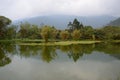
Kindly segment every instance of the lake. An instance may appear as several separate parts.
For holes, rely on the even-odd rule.
[[[83,45],[79,45],[61,46],[25,46],[14,44],[0,44],[0,80],[120,80],[120,44],[110,43],[98,43],[100,44]]]

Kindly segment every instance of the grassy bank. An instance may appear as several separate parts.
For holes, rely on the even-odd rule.
[[[0,43],[9,43],[7,42],[12,43],[14,43],[12,44],[17,43],[19,45],[34,45],[47,46],[51,46],[64,45],[62,46],[66,45],[79,44],[92,44],[97,43],[104,42],[107,43],[105,42],[110,43],[120,43],[120,40],[116,40],[104,41],[95,41],[87,40],[73,41],[50,41],[47,43],[44,42],[44,40],[38,40],[40,39],[32,40],[26,39],[22,40],[20,39],[17,39],[13,40],[0,40]]]
[[[39,43],[17,43],[20,45],[36,45],[47,46],[51,46],[64,45],[62,46],[66,45],[79,44],[89,44],[100,43],[102,41],[60,41],[58,42],[53,42],[43,43],[45,42]]]

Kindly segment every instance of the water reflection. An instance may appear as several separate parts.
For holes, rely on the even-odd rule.
[[[65,54],[71,59],[72,59],[76,62],[79,58],[83,56],[83,54],[90,54],[94,51],[95,45],[94,44],[92,45],[78,45],[64,46],[41,46],[43,47],[39,46],[18,46],[19,48],[18,52],[19,51],[20,51],[20,55],[27,58],[28,57],[38,56],[39,55],[42,60],[49,63],[51,61],[55,59],[57,58],[55,57],[60,57],[56,54],[60,54],[57,52],[57,50],[60,50],[62,52],[61,54],[65,53],[63,54]]]
[[[116,54],[114,53],[119,54],[120,54],[120,44],[110,43],[105,43],[107,44],[103,43],[100,43],[102,44],[97,44],[95,45],[95,49],[94,50],[101,52],[103,52],[109,54]]]
[[[4,66],[10,63],[11,61],[11,60],[7,55],[8,52],[12,52],[12,48],[11,50],[7,48],[4,49],[4,45],[3,47],[0,43],[0,67]]]
[[[45,80],[119,80],[120,78],[120,61],[116,59],[114,59],[110,61],[106,61],[106,62],[98,60],[91,60],[89,59],[77,61],[76,63],[68,61],[62,62],[54,62],[49,64],[47,63],[41,62],[40,60],[32,59],[27,59],[27,61],[24,57],[21,61],[21,58],[17,56],[16,55],[13,59],[13,63],[7,68],[0,70],[0,76],[1,80],[8,80],[6,79],[13,80]],[[89,58],[89,54],[88,56],[85,58]],[[108,57],[111,58],[113,57]],[[83,57],[85,57],[84,55]]]
[[[11,59],[6,55],[5,54],[0,48],[0,67],[3,66],[4,66],[10,63],[11,61]]]
[[[61,46],[25,46],[6,44],[3,45],[2,43],[0,46],[0,79],[3,80],[120,80],[120,45],[118,44],[107,44],[103,43],[103,44],[81,45]]]
[[[66,54],[64,55],[68,56],[68,58],[73,60],[75,62],[81,58],[82,58],[83,55],[91,54],[95,51],[104,53],[105,54],[110,54],[108,55],[118,58],[116,59],[120,59],[120,44],[106,44],[102,43],[104,44],[100,43],[102,44],[98,44],[84,45],[78,45],[62,46],[30,46],[20,45],[22,46],[18,45],[13,45],[9,44],[5,45],[6,44],[2,45],[1,43],[0,50],[0,57],[2,62],[3,58],[2,60],[3,56],[6,60],[7,59],[10,57],[5,58],[5,56],[9,55],[7,54],[12,55],[20,55],[18,56],[28,58],[32,57],[33,59],[33,57],[38,59],[42,59],[44,61],[49,63],[50,62],[53,60],[58,58],[60,56],[57,54],[61,53],[59,54]],[[62,52],[59,52],[60,51]],[[10,62],[10,59],[9,60]]]
[[[41,54],[42,60],[48,62],[49,62],[54,59],[55,59],[55,58],[57,55],[55,47],[45,46],[43,48],[42,46]]]

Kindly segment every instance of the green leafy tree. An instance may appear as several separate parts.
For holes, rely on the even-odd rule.
[[[73,21],[74,22],[69,22],[68,26],[70,31],[74,31],[76,29],[82,29],[83,28],[83,24],[81,23],[75,18]]]
[[[57,38],[58,30],[54,27],[52,27],[51,30],[51,37],[52,39],[56,39]]]
[[[94,31],[95,39],[98,40],[104,40],[105,38],[105,34],[103,30],[101,29],[95,29]]]
[[[120,40],[120,27],[116,27],[115,30],[115,34],[114,32],[113,39],[116,40]]]
[[[81,36],[81,34],[80,30],[76,30],[78,29],[74,30],[72,34],[72,38],[76,40],[79,40]]]
[[[61,39],[63,40],[67,40],[69,37],[69,32],[67,31],[61,31],[60,36]]]
[[[83,39],[93,39],[94,37],[94,29],[90,26],[85,26],[82,30],[82,35]]]
[[[37,25],[32,25],[28,30],[28,36],[29,34],[28,38],[33,39],[38,39],[39,37],[39,33],[40,33],[39,29]]]
[[[7,29],[6,35],[7,39],[12,39],[16,38],[16,30],[17,26],[15,25],[10,25]]]
[[[73,29],[76,30],[74,29],[79,29],[80,27],[80,22],[75,18],[72,25],[73,25]]]
[[[57,32],[56,28],[49,26],[45,25],[47,26],[43,26],[41,29],[41,34],[42,38],[46,41],[44,42],[48,42],[48,39],[56,39],[57,38],[58,30]]]
[[[50,36],[52,29],[51,31],[51,27],[46,25],[47,26],[43,26],[41,30],[41,34],[42,38],[46,41],[44,42],[48,42],[48,38],[49,39],[51,35]]]
[[[102,29],[105,34],[105,39],[109,40],[112,39],[120,39],[120,27],[114,26],[106,26],[102,28]]]
[[[3,16],[0,16],[0,39],[4,39],[6,37],[7,25],[9,25],[11,22],[11,20]]]
[[[30,24],[26,22],[27,23],[21,23],[20,26],[19,34],[20,38],[25,39],[23,38],[28,38],[29,34],[29,29],[31,25]]]

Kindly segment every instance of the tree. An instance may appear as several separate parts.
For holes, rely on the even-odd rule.
[[[51,30],[51,39],[56,39],[57,38],[58,30],[54,27],[52,27]]]
[[[76,40],[79,40],[81,36],[80,30],[76,30],[78,29],[74,30],[72,34],[72,38]]]
[[[79,24],[80,26],[80,22],[75,18],[72,25],[73,25],[73,29],[76,30],[74,29],[79,29],[80,28]]]
[[[28,38],[29,34],[29,29],[31,26],[29,23],[25,22],[26,23],[21,23],[20,26],[19,34],[20,38],[24,39],[22,38]]]
[[[72,31],[73,29],[73,27],[72,22],[69,22],[68,25],[69,30]]]
[[[0,16],[0,39],[4,39],[6,35],[7,34],[5,34],[7,30],[7,24],[8,26],[11,22],[11,20],[3,16]]]
[[[113,36],[113,39],[116,40],[120,40],[120,27],[115,26],[117,27],[115,27],[115,32]]]
[[[46,41],[44,42],[48,42],[48,39],[56,39],[58,32],[54,27],[49,26],[45,25],[47,26],[43,26],[41,30],[41,34],[42,38]]]
[[[82,30],[82,38],[85,39],[93,39],[94,37],[94,29],[90,26],[85,26]]]
[[[110,39],[120,39],[120,27],[114,26],[106,26],[102,28],[103,31],[105,35],[105,39],[109,40]]]
[[[51,27],[46,25],[47,26],[43,26],[41,30],[41,35],[44,40],[46,41],[44,42],[48,42],[48,40],[50,37],[51,31]]]
[[[32,39],[36,39],[39,38],[40,31],[39,30],[38,26],[36,25],[31,25],[31,26],[28,30],[28,38]]]
[[[62,31],[60,34],[61,39],[64,40],[65,40],[69,38],[69,32],[67,31]]]
[[[6,35],[7,39],[12,39],[16,37],[16,30],[17,26],[15,25],[11,25],[7,28]]]
[[[101,40],[105,39],[105,34],[102,29],[95,29],[94,31],[95,39],[100,40]]]
[[[69,22],[68,26],[70,31],[72,32],[73,31],[76,29],[82,29],[83,28],[83,24],[81,23],[75,18],[73,21],[74,22]]]

